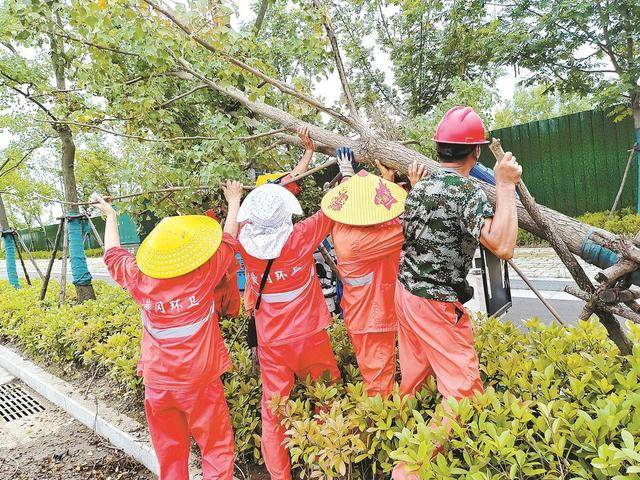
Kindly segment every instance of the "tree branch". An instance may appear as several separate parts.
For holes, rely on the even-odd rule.
[[[304,145],[298,136],[284,134],[280,134],[276,136],[284,143],[288,145],[304,148]],[[329,156],[336,156],[336,148],[327,145],[316,141],[315,150],[317,152]]]
[[[141,55],[131,52],[129,52],[106,46],[93,43],[83,39],[76,38],[60,32],[56,31],[51,33],[66,39],[70,41],[82,44],[98,49],[129,56],[139,57]]]
[[[208,86],[203,84],[204,85],[199,85],[173,98],[164,102],[156,108],[158,109],[162,109],[166,108],[177,101],[193,93],[202,89],[208,88]]]
[[[51,136],[45,135],[39,142],[28,150],[16,163],[16,164],[5,170],[4,169],[12,159],[8,158],[0,165],[0,178],[7,175],[12,171],[20,167],[25,160],[36,150],[42,146],[45,142],[51,138]]]
[[[18,56],[19,54],[17,50],[7,41],[0,41],[0,43],[13,53],[13,54]]]
[[[64,125],[73,126],[100,131],[107,134],[138,140],[144,142],[154,142],[158,143],[176,141],[187,141],[210,140],[220,140],[216,137],[200,136],[181,136],[166,138],[153,138],[136,135],[127,134],[103,128],[97,125],[71,121],[64,121],[58,120],[54,121],[40,120],[34,120],[36,121],[45,122],[54,125]]]
[[[269,4],[269,0],[262,0],[259,11],[254,24],[253,28],[253,32],[256,37],[258,35],[262,27],[266,14]]]
[[[343,91],[345,95],[350,112],[351,118],[355,120],[359,123],[361,122],[348,81],[339,48],[339,45],[334,31],[329,20],[322,11],[323,18],[323,23],[333,51],[335,63],[337,68]],[[313,0],[314,7],[319,11],[320,9],[318,0]]]
[[[287,128],[281,128],[279,129],[273,130],[266,132],[264,132],[249,136],[239,137],[238,140],[244,143],[253,140],[259,139],[264,137],[271,136],[284,132],[288,130]]]
[[[347,146],[355,146],[356,142],[333,132],[324,129],[299,119],[288,113],[280,109],[258,101],[251,101],[246,94],[234,87],[230,86],[223,86],[205,76],[192,68],[190,64],[183,58],[176,59],[185,71],[197,78],[215,90],[237,101],[247,109],[257,114],[267,117],[281,125],[289,131],[296,132],[299,127],[307,127],[313,139],[319,141],[320,143],[335,144]]]
[[[150,0],[142,0],[156,11],[167,18],[187,35],[206,49],[221,56],[230,63],[248,72],[275,87],[283,93],[294,97],[321,111],[326,113],[354,129],[358,130],[359,125],[352,119],[331,108],[327,107],[314,98],[295,89],[290,87],[279,81],[263,73],[247,64],[216,48],[201,38],[197,36],[182,22],[174,15],[167,10],[161,7]]]
[[[33,97],[27,93],[14,86],[4,83],[4,85],[18,93],[28,100],[35,104],[42,110],[51,118],[55,121],[58,119],[52,114],[50,110],[46,107],[38,100]],[[19,84],[20,82],[4,72],[0,70],[0,75],[4,77],[14,83]]]

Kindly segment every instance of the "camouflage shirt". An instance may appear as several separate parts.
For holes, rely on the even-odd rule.
[[[453,171],[444,169],[420,181],[411,191],[406,202],[404,226],[405,243],[403,247],[404,257],[400,265],[399,280],[409,292],[420,297],[450,302],[458,300],[453,286],[463,282],[471,268],[475,251],[478,247],[480,234],[485,218],[493,217],[493,209],[484,192],[470,179],[462,176]]]

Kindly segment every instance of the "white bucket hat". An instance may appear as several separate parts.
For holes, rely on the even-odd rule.
[[[279,256],[283,247],[293,230],[292,215],[303,215],[302,207],[296,197],[287,189],[277,184],[266,184],[258,187],[249,193],[242,203],[237,216],[238,222],[246,222],[241,229],[238,239],[245,250],[251,255],[260,259],[273,259]]]

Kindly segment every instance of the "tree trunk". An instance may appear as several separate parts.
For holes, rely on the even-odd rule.
[[[631,101],[635,132],[637,153],[638,171],[637,200],[637,212],[640,213],[640,92],[636,92],[632,97]]]
[[[266,14],[269,4],[269,0],[262,0],[258,14],[254,24],[253,31],[256,36],[258,35],[262,27]]]
[[[5,250],[5,261],[8,280],[11,285],[15,288],[19,288],[19,280],[17,272],[14,237],[9,233],[10,227],[4,203],[0,195],[0,237],[4,240]]]
[[[79,223],[81,219],[73,218],[68,221],[68,243],[70,247],[70,258],[74,284],[79,302],[95,299],[95,293],[91,282],[92,278],[88,270],[82,239],[77,240],[77,227],[72,229],[72,223]],[[58,124],[55,127],[62,144],[62,168],[65,202],[78,203],[77,185],[75,174],[75,145],[72,133],[68,125]],[[55,76],[57,90],[66,90],[65,63],[63,53],[63,44],[59,42],[55,35],[51,33],[50,37],[51,45],[51,58]],[[78,207],[72,207],[64,214],[72,216],[79,214]]]

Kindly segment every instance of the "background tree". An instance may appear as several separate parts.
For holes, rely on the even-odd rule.
[[[637,140],[640,144],[640,21],[640,3],[636,0],[576,0],[569,2],[561,0],[501,0],[496,3],[505,6],[500,15],[503,35],[502,51],[507,62],[529,69],[532,73],[527,83],[541,83],[556,85],[560,90],[593,96],[602,106],[612,109],[615,119],[620,119],[633,114]],[[640,212],[640,195],[638,207]]]
[[[512,98],[506,101],[493,115],[493,120],[490,124],[492,129],[498,129],[561,116],[591,110],[594,106],[594,101],[589,97],[584,97],[573,92],[564,93],[545,85],[538,85],[531,87],[520,87],[516,89]]]
[[[393,105],[397,112],[407,116],[428,113],[453,92],[457,81],[473,81],[480,78],[489,85],[501,72],[495,65],[496,53],[494,43],[498,22],[483,0],[427,0],[418,2],[413,0],[374,0],[365,2],[352,0],[337,2],[331,11],[344,43],[345,52],[351,61],[351,77],[356,81],[369,84],[368,92],[378,92],[370,97]],[[391,61],[392,79],[382,79],[380,70],[373,68],[376,50],[382,51]],[[363,39],[375,47],[365,47]],[[369,35],[373,25],[375,36]]]
[[[0,77],[3,89],[13,94],[12,101],[4,106],[13,110],[29,130],[39,129],[45,137],[55,136],[58,140],[66,206],[65,213],[68,217],[68,232],[73,280],[79,302],[95,298],[84,251],[78,207],[73,204],[79,202],[74,168],[76,146],[73,132],[69,124],[85,110],[91,110],[90,98],[81,94],[76,79],[77,64],[86,46],[82,44],[71,47],[66,47],[65,40],[74,37],[60,31],[67,22],[68,5],[63,2],[22,2],[9,0],[4,2],[0,14],[0,22],[3,26],[2,35],[3,52],[0,56]]]

